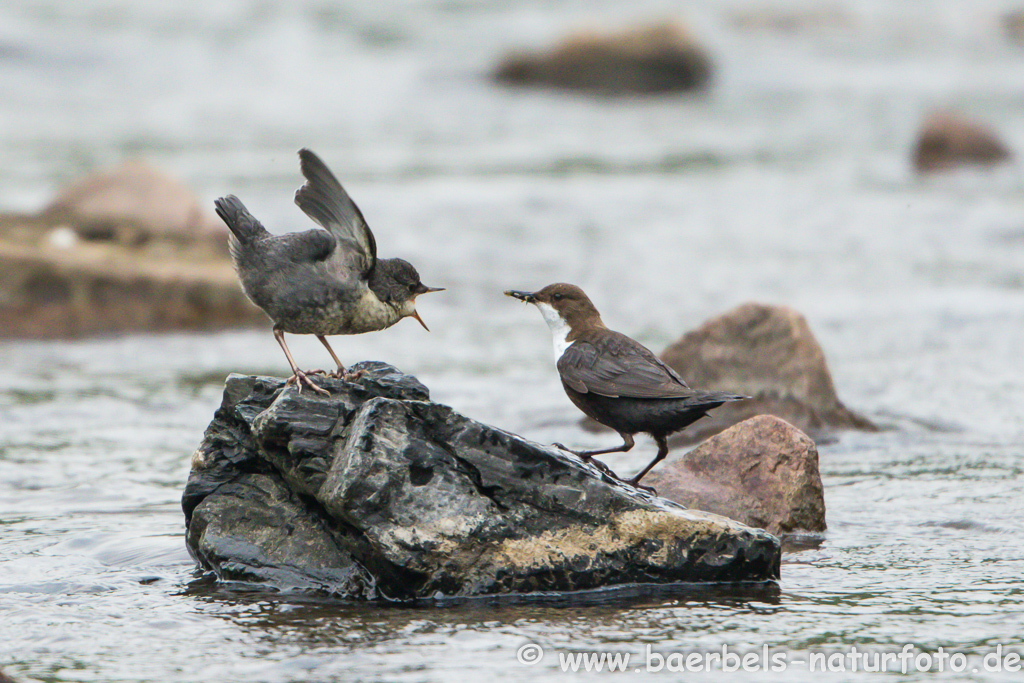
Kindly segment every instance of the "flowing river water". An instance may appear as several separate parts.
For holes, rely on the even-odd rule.
[[[821,546],[785,553],[778,591],[679,590],[517,603],[484,601],[435,608],[342,604],[300,596],[228,592],[196,582],[179,505],[191,458],[230,372],[284,374],[287,366],[269,330],[116,336],[67,342],[3,341],[0,351],[0,669],[22,681],[562,681],[574,652],[630,654],[627,671],[672,680],[779,680],[763,659],[786,664],[786,681],[877,679],[851,651],[891,655],[886,667],[913,681],[936,675],[940,659],[949,680],[1021,680],[1010,653],[1024,651],[1024,543],[1024,176],[1020,162],[920,179],[908,162],[916,131],[933,107],[953,107],[993,127],[1018,154],[1024,154],[1024,45],[1010,40],[1001,21],[1013,2],[943,0],[756,3],[750,0],[701,3],[516,0],[327,1],[7,0],[0,9],[0,210],[33,210],[81,175],[138,155],[185,180],[205,202],[232,191],[275,232],[309,227],[290,199],[300,183],[295,149],[313,147],[340,176],[374,228],[381,254],[414,260],[426,284],[448,289],[420,300],[429,334],[413,322],[333,343],[342,360],[381,359],[421,378],[438,402],[533,440],[598,448],[614,436],[583,432],[552,367],[549,333],[538,314],[500,294],[566,280],[583,286],[611,325],[658,350],[706,319],[748,300],[785,304],[804,313],[825,351],[842,401],[885,427],[877,433],[846,433],[819,447],[829,529]],[[547,45],[580,26],[613,27],[664,17],[679,17],[714,55],[717,71],[712,89],[697,96],[613,99],[497,87],[485,75],[506,49]],[[742,670],[678,673],[686,655],[724,652],[757,657]],[[320,367],[329,361],[315,339],[290,338],[300,365]],[[653,444],[645,437],[631,453],[608,457],[610,466],[627,473],[649,459]]]

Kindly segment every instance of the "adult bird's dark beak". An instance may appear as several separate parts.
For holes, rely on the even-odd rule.
[[[515,298],[527,303],[534,303],[535,299],[533,293],[523,291],[511,290],[506,290],[503,294]]]

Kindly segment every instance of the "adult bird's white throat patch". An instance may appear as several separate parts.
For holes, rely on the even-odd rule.
[[[554,360],[557,363],[565,351],[571,344],[567,338],[571,331],[570,327],[557,311],[550,304],[539,302],[536,304],[553,335]]]

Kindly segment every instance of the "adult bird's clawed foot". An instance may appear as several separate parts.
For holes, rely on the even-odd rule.
[[[594,458],[592,453],[588,452],[578,451],[571,449],[560,443],[556,442],[551,445],[563,451],[575,455],[585,462],[591,464],[603,473],[621,482],[621,478],[616,474],[604,463]]]
[[[593,465],[603,473],[617,480],[621,480],[618,475],[613,472],[606,464],[592,457],[588,456],[583,460]]]
[[[629,480],[621,480],[625,483],[641,491],[647,492],[654,496],[658,495],[656,490],[654,487],[646,486],[639,484],[639,477],[634,478]]]

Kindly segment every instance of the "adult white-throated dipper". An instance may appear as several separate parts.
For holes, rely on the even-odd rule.
[[[668,453],[667,436],[686,427],[723,403],[748,398],[737,394],[693,390],[651,351],[636,341],[605,326],[598,311],[584,292],[575,285],[556,282],[536,292],[506,291],[507,295],[537,306],[552,332],[556,365],[565,391],[572,402],[585,414],[618,432],[625,442],[620,447],[590,451],[575,451],[556,445],[587,460],[598,454],[629,451],[634,445],[634,433],[649,433],[655,440],[659,449],[653,460],[627,483],[635,486]]]
[[[361,212],[326,165],[310,149],[299,150],[300,169],[307,182],[296,192],[295,203],[314,221],[323,228],[272,236],[248,211],[239,199],[231,194],[215,201],[216,211],[231,231],[230,254],[247,298],[265,312],[274,323],[274,335],[285,354],[293,373],[287,383],[295,383],[300,391],[303,383],[320,394],[330,393],[314,384],[307,375],[322,371],[300,371],[285,342],[283,333],[312,334],[325,346],[338,367],[335,377],[347,377],[343,366],[324,335],[355,334],[385,329],[405,317],[413,317],[428,330],[414,307],[417,295],[443,289],[425,287],[413,265],[399,258],[377,259],[375,239]]]

